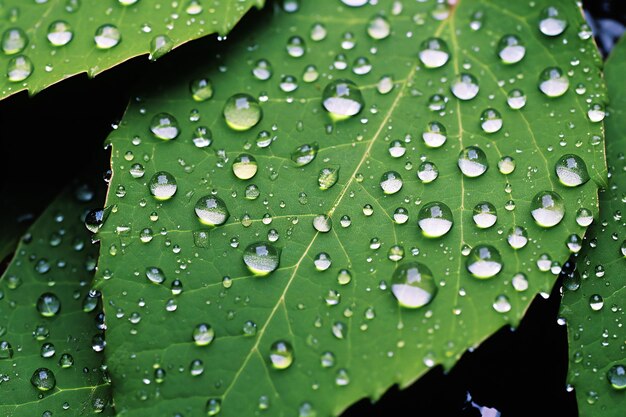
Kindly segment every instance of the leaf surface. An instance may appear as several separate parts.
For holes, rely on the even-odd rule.
[[[2,35],[0,57],[0,99],[26,89],[32,94],[73,75],[85,72],[92,77],[135,56],[150,54],[150,59],[156,59],[185,42],[214,33],[225,36],[252,6],[261,7],[264,0],[183,0],[170,2],[149,0],[53,0],[39,1],[7,0],[0,4],[0,31]]]
[[[93,203],[94,193],[91,189],[80,186],[69,188],[58,197],[29,229],[18,245],[15,256],[0,279],[0,414],[4,417],[60,415],[76,416],[98,415],[113,415],[110,403],[111,394],[106,375],[101,370],[103,354],[91,347],[100,345],[104,327],[100,316],[102,311],[98,296],[89,292],[96,264],[97,247],[92,245],[82,217]],[[44,368],[53,378],[35,378]],[[48,390],[40,390],[30,381],[34,378]]]
[[[121,415],[176,414],[198,416],[219,411],[221,416],[264,414],[282,416],[336,415],[361,397],[377,398],[394,383],[405,387],[437,363],[449,369],[461,355],[504,325],[516,325],[536,293],[549,291],[570,251],[565,241],[582,236],[585,229],[576,222],[578,209],[597,214],[597,188],[606,175],[601,124],[588,119],[590,104],[604,101],[597,49],[584,30],[582,13],[572,1],[526,3],[506,1],[460,1],[455,8],[425,1],[348,7],[339,1],[302,2],[298,12],[266,11],[252,35],[232,35],[219,52],[194,60],[195,70],[180,68],[147,83],[130,106],[118,130],[111,135],[113,177],[107,202],[113,212],[98,234],[102,244],[98,284],[104,295],[108,324],[107,363],[114,379],[116,409]],[[530,214],[532,201],[541,191],[554,191],[564,199],[565,217],[555,228],[538,227]],[[566,154],[575,154],[585,162],[591,180],[575,188],[561,185],[554,166]],[[222,199],[230,214],[223,225],[210,227],[200,223],[194,208],[205,197]],[[475,145],[485,153],[489,169],[475,179],[461,174],[457,162],[461,150]],[[436,36],[447,44],[450,59],[440,68],[427,68],[418,56],[423,40]],[[548,97],[538,89],[539,77],[547,67],[560,67],[570,84],[562,97]],[[419,212],[435,201],[449,206],[454,226],[440,238],[425,237],[446,228],[446,218],[418,224]],[[497,55],[501,37],[515,33],[525,46],[526,56],[516,64],[504,64]],[[539,30],[542,8],[556,4],[567,27],[560,36],[547,37]],[[271,248],[281,253],[278,269],[265,276],[257,276],[242,262],[248,246],[260,240],[262,264],[252,261],[256,271],[271,269]],[[473,264],[480,245],[490,245],[501,254],[502,269],[491,279],[478,279],[468,272],[468,261],[476,275],[491,275],[499,262]],[[419,261],[424,291],[398,287],[393,275]],[[473,221],[473,208],[480,202],[490,202],[497,210],[497,224],[480,230]],[[364,104],[355,99],[321,100],[330,82],[349,78],[358,88],[346,83],[339,89],[354,98],[359,88]],[[422,134],[432,121],[440,122],[448,132],[443,146],[428,148]],[[495,108],[504,120],[501,130],[488,134],[481,125],[481,112]],[[207,77],[213,81],[215,96],[205,101],[194,100],[195,81]],[[525,227],[529,242],[515,251],[506,239],[513,226]],[[451,87],[462,72],[477,78],[480,90],[474,99],[459,100],[472,92],[471,85]],[[427,184],[416,175],[425,160],[437,165],[438,178]],[[517,111],[507,105],[508,92],[517,88],[525,93],[526,105]],[[236,131],[225,122],[240,129],[254,123],[256,106],[239,93],[257,99],[264,115],[250,130]],[[258,169],[253,179],[241,180],[255,170],[240,154],[253,155]],[[208,345],[194,342],[194,330],[200,324],[205,341],[214,337]],[[312,162],[298,167],[309,158],[302,145],[319,148]],[[394,293],[407,305],[423,304],[434,292],[429,305],[414,309],[399,306]],[[515,169],[508,174],[507,164],[497,164],[506,155],[515,159]],[[345,114],[361,112],[352,116],[331,118],[326,108]],[[154,370],[163,369],[168,375],[156,384]],[[443,60],[441,54],[430,54],[429,65]],[[172,187],[163,171],[176,178],[176,191]],[[469,163],[462,168],[474,172],[479,166]],[[431,144],[442,137],[426,135]]]
[[[605,65],[605,75],[609,92],[610,108],[606,122],[607,158],[609,169],[609,185],[600,192],[600,218],[589,229],[586,235],[584,248],[578,255],[577,270],[565,277],[564,285],[565,289],[561,313],[567,320],[570,357],[568,381],[575,389],[581,417],[592,416],[619,416],[623,414],[626,396],[626,340],[624,334],[624,295],[626,291],[626,224],[623,215],[626,211],[626,166],[624,153],[626,146],[623,133],[626,110],[626,100],[624,93],[623,73],[626,68],[626,45],[623,40],[613,51]]]

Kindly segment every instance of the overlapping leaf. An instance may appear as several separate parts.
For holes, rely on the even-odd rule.
[[[4,417],[64,415],[71,416],[112,415],[110,386],[102,367],[104,326],[98,294],[89,292],[96,264],[97,247],[91,244],[89,233],[84,229],[83,217],[94,202],[94,192],[83,185],[66,190],[59,196],[32,226],[22,239],[14,257],[0,280],[0,393],[0,414]]]
[[[564,282],[565,291],[561,313],[567,319],[570,355],[569,370],[569,381],[575,389],[581,417],[592,416],[623,416],[626,400],[626,342],[624,328],[624,294],[626,290],[626,225],[623,215],[626,211],[626,165],[625,161],[626,141],[623,134],[624,118],[626,114],[626,99],[624,92],[623,74],[626,67],[626,44],[622,41],[613,51],[606,64],[605,75],[609,89],[610,109],[606,124],[607,146],[607,159],[609,167],[609,184],[600,194],[600,219],[591,226],[585,238],[585,245],[577,259],[577,271],[567,276]]]
[[[233,35],[218,53],[194,60],[195,70],[180,70],[146,84],[128,110],[118,130],[111,135],[113,176],[108,201],[112,213],[98,234],[102,242],[98,286],[104,294],[108,325],[107,361],[114,381],[116,408],[121,415],[177,414],[193,416],[215,413],[222,415],[336,415],[360,397],[378,397],[393,383],[405,386],[438,363],[450,368],[465,350],[475,346],[504,324],[516,325],[536,293],[549,291],[561,266],[583,234],[586,215],[597,214],[597,188],[606,173],[600,115],[605,94],[597,52],[578,7],[572,1],[526,2],[463,0],[454,7],[431,1],[354,6],[358,1],[303,2],[295,14],[276,11],[263,15],[251,36]],[[431,270],[437,291],[429,305],[413,310],[399,305],[392,292],[394,272],[416,261]],[[420,210],[433,201],[449,206],[454,226],[440,238],[427,238],[417,224]],[[552,191],[563,197],[564,219],[551,229],[537,226],[530,211],[538,192]],[[241,260],[248,246],[258,241],[280,252],[280,266],[268,276],[255,276]],[[223,199],[230,215],[224,225],[210,227],[200,223],[194,207],[205,196]],[[364,102],[359,114],[333,121],[326,108],[345,114],[359,110],[357,90],[348,83],[348,101],[322,102],[323,91],[337,79],[348,79],[357,84]],[[468,146],[478,146],[485,154],[489,169],[474,179],[461,174],[457,157]],[[449,47],[449,61],[439,68],[428,68],[418,56],[423,41],[437,36]],[[498,262],[474,265],[476,249],[486,243],[501,255],[501,271],[490,279],[476,279],[467,269],[499,268]],[[501,38],[513,33],[526,49],[522,61],[506,64],[499,56]],[[472,217],[479,202],[490,202],[497,210],[496,224],[480,230]],[[422,134],[433,120],[445,127],[446,142],[438,148],[427,148]],[[579,187],[565,187],[554,170],[565,155],[577,156],[564,182],[583,181]],[[457,75],[470,73],[480,86],[475,98],[463,101],[456,97],[470,95],[473,85],[457,86]],[[231,125],[242,129],[254,123],[257,99],[263,116],[251,130],[235,131],[225,123],[224,107]],[[494,118],[485,126],[480,114],[492,107],[502,116],[502,128]],[[563,72],[560,82],[539,87],[541,74]],[[420,165],[427,160],[437,166],[438,178],[430,182]],[[310,164],[302,165],[312,153],[292,154],[303,145],[319,149]],[[241,180],[254,170],[240,154],[252,155],[259,167],[253,179]],[[510,229],[522,226],[529,237],[523,248],[524,233],[509,242]],[[198,88],[212,79],[214,97],[207,99]],[[560,98],[553,96],[566,78],[569,87]],[[543,9],[556,5],[558,17]],[[196,344],[193,335],[198,325],[202,331]],[[581,159],[591,180],[583,175]]]
[[[25,89],[33,94],[55,83],[73,75],[85,72],[93,76],[133,57],[149,53],[152,59],[156,59],[175,47],[190,40],[215,33],[225,36],[252,6],[262,7],[263,0],[188,0],[172,1],[140,0],[5,0],[0,5],[0,29],[2,33],[0,57],[0,99]]]

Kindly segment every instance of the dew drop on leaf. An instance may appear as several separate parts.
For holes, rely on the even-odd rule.
[[[567,21],[563,16],[560,10],[553,6],[549,6],[542,10],[540,15],[539,28],[542,33],[547,36],[553,37],[562,34],[568,25]]]
[[[67,44],[72,40],[73,36],[73,32],[71,26],[67,22],[60,20],[51,23],[48,29],[47,34],[47,38],[49,42],[52,46],[58,47],[63,46]]]
[[[559,97],[566,93],[569,87],[569,81],[567,75],[558,67],[547,67],[541,74],[539,78],[539,89],[548,97],[554,98]]]
[[[192,96],[195,101],[202,102],[212,98],[214,92],[212,82],[207,78],[202,78],[191,81],[189,88]]]
[[[420,210],[418,216],[418,224],[424,235],[428,237],[435,238],[440,237],[449,232],[453,225],[453,218],[451,210],[445,203],[435,201],[425,204]]]
[[[474,146],[470,146],[463,149],[459,154],[457,163],[459,168],[464,175],[471,178],[478,177],[485,173],[488,168],[487,158],[484,152],[478,147]]]
[[[482,112],[480,118],[480,122],[482,130],[486,133],[494,133],[498,131],[502,128],[503,122],[502,118],[499,112],[492,108],[488,108]]]
[[[226,222],[230,215],[226,205],[222,199],[218,197],[210,195],[208,195],[200,198],[197,202],[194,208],[196,215],[201,223],[210,226],[219,226]]]
[[[437,293],[437,287],[431,271],[424,264],[417,262],[407,262],[398,266],[394,272],[391,281],[391,287],[392,293],[397,300],[399,305],[411,309],[422,307],[431,302]]]
[[[56,315],[60,312],[61,306],[61,302],[55,294],[51,293],[43,293],[38,299],[36,304],[36,308],[39,313],[42,317],[52,317]]]
[[[13,28],[9,28],[4,31],[2,37],[2,49],[5,55],[11,55],[16,54],[24,50],[24,49],[28,43],[28,38],[25,32],[20,28],[15,27]]]
[[[427,161],[423,161],[419,166],[417,171],[417,175],[420,180],[424,183],[430,183],[437,179],[439,172],[437,167],[434,163]]]
[[[626,368],[623,364],[618,364],[611,367],[606,373],[607,379],[613,389],[617,390],[622,390],[626,389]]]
[[[340,79],[330,82],[325,88],[322,95],[322,104],[324,108],[334,120],[342,120],[347,119],[359,113],[365,104],[360,89],[351,80]]]
[[[10,59],[7,65],[7,77],[9,81],[14,82],[20,82],[25,80],[32,74],[33,70],[33,65],[31,61],[27,56],[23,55],[19,55]]]
[[[500,272],[503,266],[501,256],[498,250],[492,246],[488,245],[477,245],[471,249],[470,253],[466,261],[466,268],[474,277],[482,279],[492,278]]]
[[[573,154],[566,154],[559,159],[555,165],[556,174],[562,184],[568,187],[576,187],[585,184],[590,178],[584,160],[578,156]]]
[[[262,110],[258,101],[248,94],[240,93],[232,96],[226,101],[223,110],[223,116],[228,126],[235,131],[245,131],[250,129],[259,123],[262,117]]]
[[[441,123],[434,121],[427,124],[426,130],[422,133],[422,137],[427,147],[434,148],[439,148],[446,142],[447,138],[447,132],[445,127]]]
[[[318,142],[314,142],[309,144],[303,144],[295,148],[291,155],[291,160],[299,167],[307,165],[313,161],[317,155],[319,147]]]
[[[472,217],[476,226],[482,229],[488,228],[492,226],[496,223],[497,219],[497,213],[496,209],[494,205],[488,202],[479,202],[474,208]]]
[[[450,55],[448,47],[445,41],[439,38],[432,37],[423,41],[420,46],[420,50],[418,56],[423,65],[428,68],[439,68],[446,64]]]
[[[115,25],[109,24],[104,24],[97,29],[94,36],[94,41],[98,49],[110,49],[114,47],[120,43],[121,39],[121,34],[119,30]]]
[[[385,194],[394,194],[400,191],[403,186],[403,182],[400,174],[395,171],[388,171],[383,173],[380,180],[380,186],[382,190]]]
[[[32,385],[40,391],[44,392],[52,390],[56,385],[56,379],[54,373],[50,369],[46,368],[38,368],[31,377],[30,381]]]
[[[161,171],[154,174],[150,180],[148,185],[150,193],[156,200],[163,201],[171,199],[177,191],[177,183],[175,177],[171,174],[165,171]]]
[[[522,60],[525,55],[526,49],[519,37],[515,35],[504,35],[500,40],[498,46],[498,55],[504,64],[514,64]]]
[[[263,241],[253,243],[247,246],[243,253],[243,260],[249,271],[258,276],[264,276],[269,274],[278,268],[280,259],[280,251],[275,246],[268,242],[261,242]]]
[[[210,345],[213,341],[215,337],[215,332],[211,325],[205,323],[201,323],[196,326],[193,331],[192,335],[194,343],[198,346],[206,346]]]
[[[558,193],[551,191],[544,191],[536,194],[531,203],[530,208],[532,216],[537,224],[547,228],[556,226],[563,218],[565,214],[565,205],[563,199]]]
[[[179,135],[180,131],[179,123],[176,118],[172,115],[168,113],[163,112],[155,115],[152,119],[150,125],[150,130],[155,137],[159,139],[166,140],[170,140],[174,139]]]
[[[473,99],[477,95],[479,91],[479,87],[477,79],[473,75],[466,73],[462,73],[453,80],[451,87],[451,91],[455,97],[461,100],[467,101]]]
[[[247,180],[252,178],[257,174],[258,166],[256,160],[252,155],[248,154],[241,154],[233,161],[232,168],[233,172],[235,176],[239,179],[243,180]]]
[[[294,356],[293,349],[290,343],[284,340],[280,340],[273,343],[270,348],[270,353],[269,357],[271,364],[274,369],[280,370],[284,370],[290,367],[294,360]]]
[[[523,108],[526,104],[527,99],[525,94],[522,90],[518,89],[512,89],[507,96],[507,103],[511,109],[517,110]]]

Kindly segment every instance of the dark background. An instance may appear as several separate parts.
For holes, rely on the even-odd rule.
[[[145,73],[159,71],[159,66],[184,60],[212,40],[205,39],[182,46],[155,63],[149,61],[143,56],[128,61],[90,80],[83,74],[57,84],[31,98],[25,92],[0,101],[0,121],[3,163],[0,167],[0,212],[5,220],[29,223],[69,181],[86,172],[104,176],[108,167],[108,153],[102,145],[113,124],[120,120],[130,97],[130,89]],[[504,416],[547,416],[578,417],[575,395],[565,389],[567,366],[567,343],[566,328],[557,324],[560,279],[550,299],[536,299],[517,330],[501,329],[472,353],[467,353],[448,374],[436,367],[406,390],[400,391],[394,386],[375,405],[364,399],[347,410],[343,417],[406,416],[481,416],[480,406],[494,408]],[[584,1],[599,44],[605,54],[621,31],[621,23],[626,23],[626,3],[622,0]],[[238,27],[248,27],[261,20],[252,12]]]

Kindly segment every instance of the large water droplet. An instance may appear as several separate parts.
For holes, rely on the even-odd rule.
[[[476,245],[470,252],[466,261],[466,268],[476,278],[484,279],[493,277],[500,272],[503,266],[501,257],[499,251],[491,245]]]
[[[551,191],[544,191],[536,194],[531,203],[530,207],[532,216],[537,224],[547,228],[555,226],[562,220],[565,214],[565,207],[564,202],[561,196],[555,192]]]
[[[32,74],[33,70],[33,65],[30,59],[26,56],[22,55],[18,55],[10,59],[7,65],[7,77],[9,81],[14,82],[20,82],[25,80]]]
[[[212,343],[215,337],[215,332],[211,325],[204,323],[202,323],[197,325],[194,329],[192,333],[192,337],[194,342],[197,346],[206,346]]]
[[[289,368],[292,364],[294,360],[294,356],[293,349],[290,343],[284,340],[280,340],[273,343],[270,348],[270,353],[269,358],[273,368],[275,369],[282,370]]]
[[[470,146],[463,149],[459,154],[457,163],[459,168],[464,175],[471,178],[480,176],[486,172],[489,167],[485,153],[478,147],[474,146]]]
[[[150,130],[155,137],[159,139],[166,140],[170,140],[174,139],[179,135],[180,131],[179,125],[177,119],[172,115],[168,113],[163,112],[155,115],[152,119],[150,125]]]
[[[437,166],[433,163],[429,161],[423,161],[418,168],[417,173],[418,178],[424,183],[429,183],[433,181],[438,178],[439,172]]]
[[[584,160],[578,156],[573,154],[565,154],[557,162],[555,166],[556,174],[562,184],[569,187],[575,187],[586,183],[590,178]]]
[[[305,42],[303,38],[299,36],[293,36],[288,39],[286,48],[288,53],[291,57],[298,58],[304,55],[306,50],[306,46]]]
[[[66,21],[59,20],[50,24],[49,28],[48,26],[47,38],[51,45],[57,47],[63,46],[67,44],[71,41],[73,37],[73,33],[71,27]]]
[[[11,359],[13,356],[14,352],[13,348],[9,342],[5,341],[0,341],[0,360],[7,359]]]
[[[32,385],[40,391],[44,392],[52,390],[56,385],[56,379],[54,373],[50,369],[44,368],[38,368],[31,377],[30,381]]]
[[[380,181],[380,186],[385,194],[394,194],[398,192],[402,189],[403,183],[402,179],[399,173],[393,171],[389,171],[382,174]]]
[[[448,46],[442,39],[433,37],[424,40],[420,46],[419,58],[423,65],[428,68],[438,68],[443,66],[448,60],[450,56]]]
[[[626,368],[623,364],[618,364],[611,367],[606,373],[607,379],[612,387],[617,390],[622,390],[626,389]]]
[[[338,181],[340,168],[338,167],[327,167],[321,169],[318,175],[318,182],[320,190],[324,191],[329,189],[335,185]]]
[[[252,178],[257,174],[258,166],[256,160],[252,155],[246,154],[240,154],[233,162],[232,168],[234,175],[238,178],[243,180],[247,180]]]
[[[97,29],[95,33],[94,40],[97,48],[102,49],[109,49],[114,47],[120,43],[121,39],[121,34],[118,28],[111,24],[104,24]]]
[[[157,267],[151,266],[153,267],[147,267],[145,271],[146,278],[151,282],[157,284],[162,284],[166,279],[164,272],[159,268]]]
[[[364,105],[364,101],[360,90],[356,84],[349,80],[341,79],[330,82],[324,89],[322,97],[322,104],[325,109],[334,120],[343,120],[352,117],[360,112]]]
[[[273,73],[271,64],[268,60],[264,59],[259,59],[252,70],[253,75],[259,80],[264,81],[270,79]]]
[[[507,241],[510,246],[514,249],[520,249],[524,247],[528,242],[528,234],[525,228],[521,226],[513,226],[509,231],[507,237]]]
[[[499,112],[492,108],[488,108],[481,113],[480,120],[482,130],[486,133],[494,133],[498,131],[502,128],[503,122],[502,118]]]
[[[25,32],[20,28],[10,28],[5,30],[2,36],[2,49],[5,54],[8,55],[16,54],[20,52],[25,48],[28,43],[28,38]]]
[[[504,64],[513,64],[518,62],[522,60],[525,55],[526,49],[518,36],[514,35],[505,35],[500,39],[498,47],[498,55]]]
[[[446,129],[440,122],[433,121],[428,124],[426,130],[423,132],[422,137],[425,143],[428,147],[435,148],[441,147],[445,143],[447,139],[447,134]]]
[[[190,86],[190,91],[194,100],[200,102],[206,101],[212,97],[214,92],[212,82],[207,78],[202,78],[191,81]]]
[[[58,314],[61,308],[61,302],[59,298],[55,294],[51,293],[43,293],[38,299],[36,304],[36,308],[39,313],[42,317],[52,317]]]
[[[455,78],[451,86],[451,91],[455,97],[461,100],[469,100],[473,99],[477,95],[479,91],[479,87],[477,79],[472,75],[467,73],[463,73]]]
[[[212,417],[218,415],[221,411],[221,400],[218,398],[210,398],[207,402],[205,408],[205,413],[207,417]]]
[[[562,34],[567,27],[568,23],[559,9],[553,6],[549,6],[542,10],[540,15],[539,28],[544,35],[553,37]]]
[[[223,110],[223,115],[228,126],[232,129],[238,131],[245,131],[250,129],[259,123],[262,117],[262,109],[258,101],[248,94],[239,93],[232,96],[226,101]]]
[[[418,224],[420,228],[425,236],[434,238],[443,236],[453,227],[453,217],[450,209],[445,203],[434,201],[424,205],[419,212],[418,217]]]
[[[332,220],[329,216],[324,214],[321,214],[314,217],[312,223],[315,230],[321,233],[328,233],[332,228]]]
[[[513,89],[508,93],[507,98],[507,103],[511,109],[515,110],[520,109],[524,107],[526,103],[526,96],[522,90],[518,89]]]
[[[424,264],[417,262],[408,262],[399,266],[394,272],[391,282],[391,289],[393,294],[401,306],[409,308],[417,308],[422,307],[431,302],[437,293],[437,287],[431,271]]]
[[[176,193],[177,189],[177,185],[175,177],[171,174],[165,171],[161,171],[154,174],[149,182],[149,189],[151,194],[158,200],[168,200]]]
[[[194,209],[199,221],[203,224],[211,226],[218,226],[226,222],[230,214],[224,201],[218,197],[210,195],[208,195],[200,198],[197,202]]]
[[[473,212],[473,219],[475,224],[480,228],[488,228],[492,226],[496,223],[497,219],[497,213],[496,209],[494,205],[488,202],[480,202],[474,207]]]
[[[367,28],[367,32],[369,36],[373,39],[377,40],[381,40],[386,38],[390,35],[391,31],[391,26],[389,22],[385,17],[381,15],[377,15],[372,18],[368,23]]]
[[[547,96],[553,98],[561,96],[568,90],[569,82],[567,75],[558,67],[547,67],[541,74],[539,78],[539,89]]]
[[[253,243],[247,246],[243,254],[243,260],[245,264],[252,273],[259,276],[264,276],[269,274],[278,268],[280,259],[280,251],[270,243],[261,241]]]

